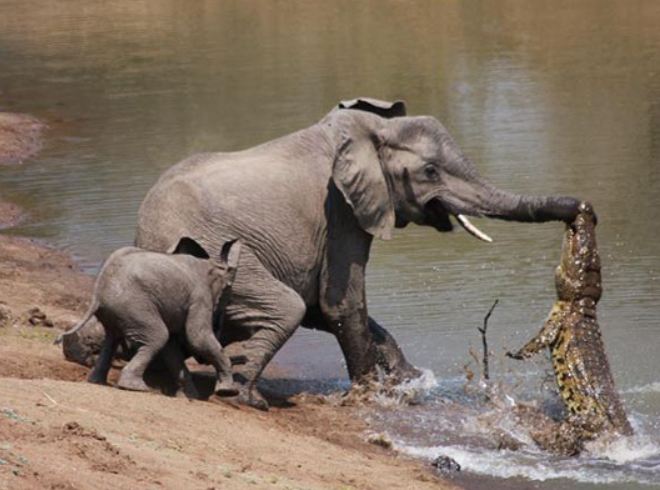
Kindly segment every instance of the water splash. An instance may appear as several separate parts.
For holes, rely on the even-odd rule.
[[[632,387],[621,391],[622,394],[641,394],[660,393],[660,382],[655,381],[651,383],[639,386]]]
[[[559,457],[540,450],[529,435],[529,427],[524,427],[511,409],[512,403],[527,397],[537,399],[537,406],[545,412],[557,411],[558,405],[551,390],[546,390],[539,400],[538,387],[516,385],[504,382],[489,386],[486,390],[479,384],[466,385],[460,378],[438,381],[429,373],[426,377],[389,391],[390,395],[380,394],[375,397],[376,404],[363,410],[373,433],[386,434],[395,450],[430,461],[441,455],[452,457],[462,466],[464,472],[501,478],[521,478],[555,485],[560,478],[570,487],[570,480],[575,484],[612,485],[616,488],[621,484],[644,487],[660,483],[660,439],[655,428],[658,422],[658,416],[633,412],[629,414],[635,430],[635,436],[602,439],[588,443],[584,452],[578,457]],[[639,389],[630,389],[625,392],[638,393]],[[404,394],[398,397],[391,394],[398,392]],[[417,404],[409,405],[410,400],[415,400]],[[404,411],[401,404],[409,404]]]
[[[648,435],[644,433],[638,434],[628,437],[618,437],[613,440],[601,439],[587,443],[586,448],[591,455],[597,457],[610,460],[619,465],[645,460],[649,460],[660,457],[660,445],[656,442]]]
[[[395,440],[394,448],[412,456],[430,460],[440,455],[446,455],[456,460],[461,465],[462,469],[476,474],[494,476],[501,478],[511,478],[520,477],[541,482],[560,479],[567,479],[582,483],[605,484],[637,483],[644,485],[658,484],[657,468],[652,467],[642,471],[629,465],[613,465],[607,460],[594,459],[590,457],[581,457],[569,459],[550,460],[545,454],[528,451],[485,451],[465,446],[446,446],[440,445],[424,447],[407,445]],[[654,449],[657,456],[658,446]]]
[[[402,405],[414,405],[422,403],[432,394],[434,389],[439,385],[434,374],[431,370],[423,369],[421,376],[401,383],[393,386],[388,389],[377,390],[371,400],[382,407],[388,407]]]

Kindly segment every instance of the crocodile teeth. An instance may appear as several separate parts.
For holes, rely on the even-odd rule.
[[[480,230],[468,220],[468,218],[461,214],[457,214],[456,217],[461,226],[469,233],[477,238],[486,242],[490,243],[494,240],[485,233]]]

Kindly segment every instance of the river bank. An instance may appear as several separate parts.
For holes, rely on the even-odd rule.
[[[0,112],[0,165],[10,165],[19,164],[36,154],[42,148],[42,134],[46,126],[39,120],[29,115],[4,112]],[[16,203],[4,201],[0,195],[0,229],[15,226],[25,219],[27,215]]]
[[[155,487],[168,488],[417,488],[451,488],[421,464],[364,441],[368,426],[355,414],[355,408],[336,405],[315,397],[296,396],[282,401],[267,414],[222,404],[123,391],[84,383],[88,368],[65,361],[60,348],[51,344],[61,329],[69,328],[84,313],[94,280],[80,272],[68,256],[27,239],[0,235],[0,414],[0,488],[74,488],[79,489]]]

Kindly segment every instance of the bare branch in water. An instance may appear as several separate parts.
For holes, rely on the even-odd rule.
[[[486,332],[487,334],[488,321],[494,309],[500,300],[496,299],[493,304],[484,318],[483,323],[483,328],[478,328],[478,331],[482,334],[483,352],[483,375],[485,381],[489,380],[489,355],[487,339]]]

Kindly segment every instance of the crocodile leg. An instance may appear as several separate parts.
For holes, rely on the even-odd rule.
[[[527,359],[544,348],[548,347],[555,341],[569,309],[569,303],[558,300],[554,304],[547,319],[538,334],[534,336],[531,340],[515,353],[509,352],[506,355],[511,358],[520,360]]]

